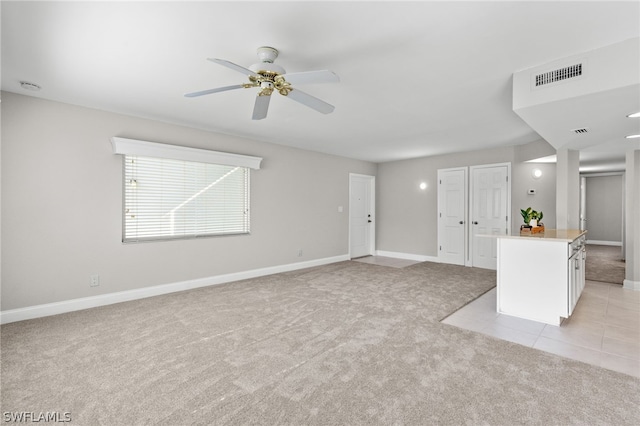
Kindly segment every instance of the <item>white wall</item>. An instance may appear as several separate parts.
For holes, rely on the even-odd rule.
[[[280,265],[348,254],[348,197],[349,173],[376,175],[376,164],[316,153],[59,103],[2,92],[2,260],[2,311],[43,304]],[[127,244],[121,242],[122,173],[120,156],[112,154],[109,138],[117,136],[263,157],[262,169],[251,173],[251,235],[218,237],[189,240]],[[89,287],[89,275],[100,274],[100,287]],[[344,213],[338,213],[337,206],[344,206]],[[301,248],[304,256],[297,257]]]
[[[557,172],[556,187],[556,225],[557,229],[579,229],[580,225],[579,217],[580,205],[580,186],[579,163],[579,152],[575,150],[559,149],[557,153],[556,174]]]

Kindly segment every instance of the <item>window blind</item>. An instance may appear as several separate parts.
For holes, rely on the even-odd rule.
[[[250,233],[249,199],[250,171],[247,167],[213,164],[190,161],[134,155],[124,155],[123,178],[124,191],[123,242],[133,242],[151,240],[181,238],[192,238],[205,236]]]

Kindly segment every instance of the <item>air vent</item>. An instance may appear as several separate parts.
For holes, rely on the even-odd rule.
[[[580,128],[576,129],[572,129],[571,131],[577,134],[585,134],[589,132],[589,129],[587,128]]]
[[[539,87],[544,85],[577,77],[581,76],[583,71],[583,63],[577,64],[543,73],[535,76],[535,87]]]

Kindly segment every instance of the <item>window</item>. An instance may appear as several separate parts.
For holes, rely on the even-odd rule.
[[[129,142],[142,142],[112,138],[115,153],[123,154],[123,242],[128,242],[249,233],[250,229],[250,168],[242,165],[242,159],[257,159],[252,157],[240,156],[229,162],[228,154],[210,151],[143,142],[148,145],[133,144],[134,150]],[[209,162],[192,161],[193,158],[234,164],[216,164]],[[168,156],[161,150],[173,149]],[[166,158],[162,157],[183,157],[179,158]],[[149,147],[160,149],[155,151]],[[204,154],[200,158],[196,154]]]

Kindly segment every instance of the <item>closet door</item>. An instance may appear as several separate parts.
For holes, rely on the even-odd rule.
[[[470,232],[471,252],[471,266],[489,269],[496,269],[497,261],[497,239],[481,235],[504,235],[509,233],[510,189],[509,177],[510,173],[510,164],[499,164],[501,165],[475,166],[470,168],[471,182],[471,212],[470,216],[471,222]]]
[[[466,253],[467,226],[466,222],[467,212],[467,168],[462,168],[438,170],[438,258],[440,262],[461,265],[465,265]]]

